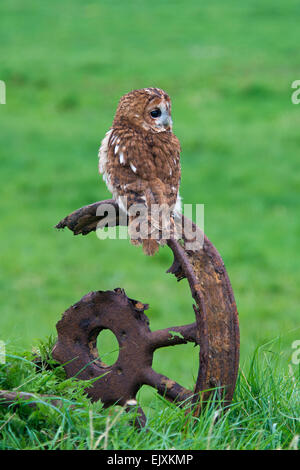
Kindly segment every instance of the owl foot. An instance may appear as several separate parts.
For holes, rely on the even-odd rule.
[[[142,244],[142,240],[140,239],[135,239],[131,238],[130,241],[132,245],[137,246],[141,245]]]

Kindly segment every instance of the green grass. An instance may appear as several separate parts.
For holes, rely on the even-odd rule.
[[[299,215],[299,147],[300,107],[291,103],[291,83],[299,78],[299,1],[289,0],[281,3],[268,0],[242,2],[215,0],[211,2],[170,0],[158,1],[88,1],[73,0],[45,2],[11,0],[0,3],[0,80],[6,81],[7,105],[0,105],[1,228],[0,294],[1,298],[0,339],[15,351],[29,350],[39,339],[55,333],[55,325],[63,311],[89,291],[124,287],[128,296],[150,304],[149,317],[152,330],[192,322],[193,312],[186,282],[177,285],[174,279],[164,273],[173,260],[167,247],[151,260],[126,240],[98,240],[95,234],[85,237],[75,237],[69,232],[57,232],[52,227],[68,213],[81,206],[110,196],[97,171],[97,154],[100,141],[111,124],[119,97],[131,89],[152,86],[164,88],[172,97],[174,129],[182,144],[182,188],[183,203],[205,203],[205,231],[223,257],[233,286],[240,317],[242,366],[248,373],[255,348],[280,336],[280,356],[284,372],[292,353],[291,343],[299,337],[300,272],[299,253],[300,220]],[[154,368],[188,387],[192,387],[197,369],[197,356],[193,348],[188,345],[156,352]],[[113,348],[108,340],[106,350]],[[152,400],[145,392],[145,401]]]
[[[18,408],[10,409],[0,406],[0,449],[49,449],[53,450],[88,449],[138,450],[149,449],[191,449],[195,450],[216,449],[254,450],[259,449],[297,449],[299,440],[299,383],[296,377],[296,368],[291,366],[283,372],[277,368],[278,357],[270,349],[270,345],[260,348],[253,357],[247,377],[241,372],[238,382],[234,402],[225,413],[221,413],[216,400],[212,399],[199,418],[188,422],[184,410],[170,404],[163,398],[158,399],[153,396],[147,412],[148,418],[147,430],[137,431],[132,427],[131,422],[135,415],[133,410],[129,415],[119,406],[104,411],[100,403],[91,404],[84,394],[85,381],[65,380],[61,367],[48,370],[44,367],[49,361],[49,345],[39,347],[43,358],[43,366],[37,371],[32,361],[33,357],[31,353],[24,353],[20,356],[9,354],[7,364],[0,367],[0,388],[21,391],[28,389],[28,383],[36,397],[37,409],[33,410],[29,408],[24,400],[20,399]],[[47,398],[38,397],[39,393],[62,397],[62,407],[57,407],[52,405]]]

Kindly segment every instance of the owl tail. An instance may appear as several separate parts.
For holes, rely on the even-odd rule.
[[[129,232],[130,240],[133,245],[142,245],[144,253],[149,256],[153,256],[159,249],[159,245],[166,243],[161,238],[158,230],[153,229],[151,222],[150,214],[148,214],[144,220],[140,220],[137,224],[135,217],[129,216]]]
[[[131,244],[136,245],[134,246],[141,245],[142,245],[143,251],[146,255],[151,256],[153,256],[159,249],[159,244],[157,240],[151,239],[132,239],[131,237]]]
[[[146,239],[142,240],[143,251],[146,255],[151,256],[153,256],[159,249],[159,244],[156,240],[152,239]]]

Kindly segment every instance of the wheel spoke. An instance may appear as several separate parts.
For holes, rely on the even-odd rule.
[[[166,398],[170,401],[180,403],[178,402],[183,402],[190,401],[193,396],[193,392],[185,388],[176,382],[163,375],[156,372],[151,368],[150,368],[145,371],[144,382],[145,385],[148,385],[156,389],[158,393]]]
[[[183,344],[185,344],[188,342],[193,342],[197,345],[197,337],[196,322],[191,324],[175,327],[171,327],[164,329],[158,330],[151,332],[150,337],[151,346],[153,351],[159,348]]]
[[[140,429],[146,426],[146,422],[147,422],[146,416],[141,406],[137,406],[137,403],[135,399],[127,401],[126,412],[131,413],[134,409],[135,414],[134,419],[132,419],[131,423],[138,429]]]

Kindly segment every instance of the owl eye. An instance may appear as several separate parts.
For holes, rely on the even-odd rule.
[[[157,108],[153,110],[150,113],[150,114],[152,118],[156,118],[161,116],[161,110]]]

